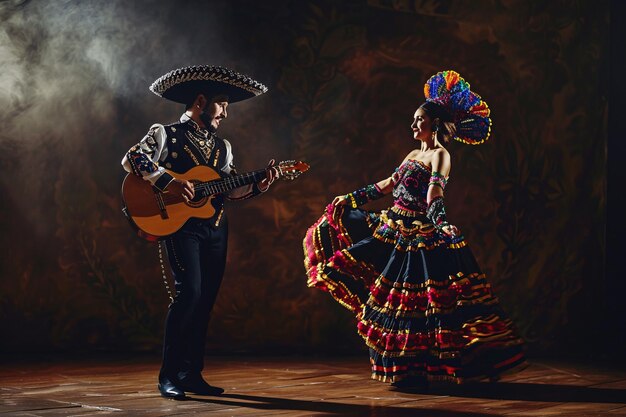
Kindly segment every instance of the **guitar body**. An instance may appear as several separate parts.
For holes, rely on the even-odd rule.
[[[187,201],[181,196],[175,196],[168,192],[161,192],[149,182],[133,174],[126,175],[122,185],[123,212],[137,231],[140,236],[150,241],[154,241],[177,232],[190,218],[210,219],[216,214],[214,203],[216,196],[226,193],[231,190],[251,184],[255,184],[265,179],[269,168],[251,172],[222,177],[218,172],[206,166],[199,165],[184,173],[178,173],[166,170],[171,175],[175,178],[189,181],[193,184],[195,192],[195,199]],[[277,165],[270,167],[275,171],[278,178],[292,180],[309,169],[309,165],[301,161],[282,161]]]
[[[216,211],[212,203],[215,196],[198,197],[186,202],[181,196],[176,197],[167,192],[161,192],[150,184],[151,183],[133,174],[128,174],[123,181],[122,192],[125,213],[133,225],[137,228],[140,235],[149,240],[156,240],[176,232],[191,218],[209,219],[214,216]],[[176,173],[172,171],[165,170],[177,179],[181,179],[196,183],[219,179],[220,175],[212,169],[206,166],[199,165],[184,173]]]

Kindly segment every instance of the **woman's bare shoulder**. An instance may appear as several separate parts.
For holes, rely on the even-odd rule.
[[[433,155],[436,155],[440,157],[442,156],[446,156],[449,157],[450,155],[448,151],[444,147],[440,147],[433,150]]]

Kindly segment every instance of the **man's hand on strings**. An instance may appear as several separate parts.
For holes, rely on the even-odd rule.
[[[186,180],[174,178],[169,184],[166,188],[166,191],[176,196],[180,196],[186,201],[193,199],[195,194],[194,187],[192,183]]]

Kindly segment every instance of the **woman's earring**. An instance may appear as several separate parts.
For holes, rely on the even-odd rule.
[[[433,141],[437,140],[437,133],[439,129],[439,128],[438,124],[433,124],[432,129],[432,139]]]

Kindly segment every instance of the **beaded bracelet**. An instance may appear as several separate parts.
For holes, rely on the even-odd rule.
[[[436,171],[433,171],[430,178],[429,182],[429,186],[432,185],[438,186],[443,190],[447,184],[447,179],[443,175]]]
[[[375,184],[371,184],[345,195],[350,200],[350,204],[353,209],[370,201],[378,199],[384,196],[379,187]]]

